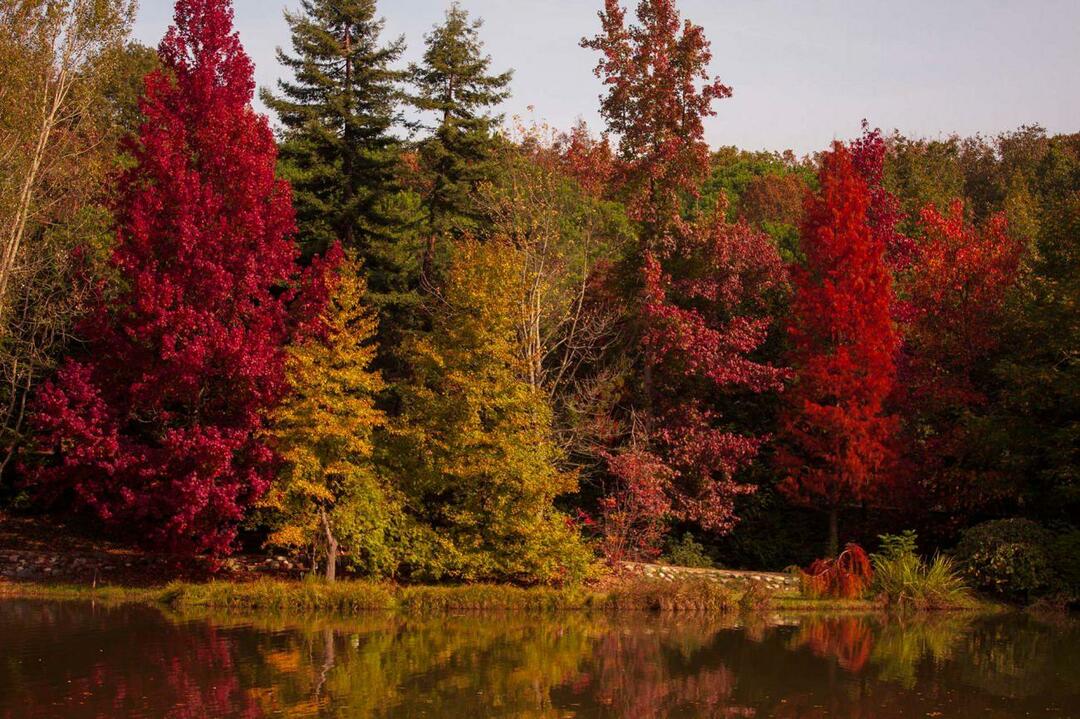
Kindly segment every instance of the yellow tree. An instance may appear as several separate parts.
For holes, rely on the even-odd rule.
[[[288,370],[292,392],[273,417],[275,446],[285,463],[265,503],[277,516],[277,528],[268,539],[269,544],[325,556],[325,577],[333,582],[340,548],[352,565],[376,574],[390,567],[387,533],[395,514],[392,492],[380,482],[371,462],[373,431],[385,422],[383,414],[375,405],[375,394],[383,388],[382,376],[369,368],[377,352],[372,342],[377,330],[377,317],[364,303],[366,285],[353,259],[342,262],[330,302],[322,318],[327,330],[323,338],[312,338],[289,349]]]
[[[412,532],[418,541],[411,564],[415,573],[461,579],[556,583],[580,578],[589,564],[588,552],[568,517],[555,507],[555,498],[578,490],[576,476],[559,470],[561,455],[552,435],[552,414],[543,391],[528,382],[528,370],[518,333],[517,309],[525,290],[518,249],[496,239],[483,244],[468,238],[457,245],[440,301],[433,311],[431,332],[412,341],[407,347],[413,379],[401,387],[402,413],[385,456],[405,497],[407,512],[425,532]]]

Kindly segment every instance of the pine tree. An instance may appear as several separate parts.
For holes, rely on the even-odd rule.
[[[512,76],[510,71],[497,75],[489,74],[491,58],[483,54],[483,43],[479,40],[480,20],[470,22],[468,13],[455,1],[446,13],[445,20],[425,36],[426,48],[422,63],[411,65],[410,73],[417,92],[412,101],[420,111],[435,114],[437,123],[432,134],[421,144],[421,155],[425,169],[430,173],[428,196],[426,202],[429,219],[429,242],[424,261],[428,274],[436,261],[438,239],[458,231],[474,229],[481,216],[471,197],[481,183],[492,179],[496,172],[497,129],[502,117],[490,114],[490,109],[509,97],[508,87]]]
[[[557,469],[561,456],[553,439],[551,411],[541,390],[529,385],[518,339],[515,311],[524,292],[515,249],[494,239],[485,244],[468,239],[458,244],[446,275],[443,301],[433,313],[433,331],[415,340],[408,348],[414,380],[403,388],[403,413],[386,454],[406,498],[408,510],[427,531],[424,548],[414,549],[421,573],[473,580],[479,579],[551,582],[580,578],[588,561],[587,552],[565,515],[554,507],[556,497],[576,491],[576,478]]]
[[[384,21],[376,17],[376,0],[303,0],[300,13],[285,12],[292,36],[293,56],[279,49],[277,59],[294,73],[293,81],[279,80],[277,94],[264,90],[261,98],[277,115],[282,126],[281,155],[283,172],[294,186],[301,246],[309,253],[324,251],[338,240],[356,252],[367,270],[372,302],[383,311],[383,324],[392,329],[417,301],[419,198],[402,187],[402,143],[392,131],[404,125],[401,85],[407,73],[393,68],[406,48],[403,37],[381,44]]]
[[[372,343],[377,329],[377,318],[364,302],[366,286],[356,262],[348,259],[340,267],[330,305],[322,317],[322,337],[314,336],[290,348],[287,363],[291,393],[274,415],[274,445],[284,462],[284,469],[270,491],[266,504],[278,512],[281,522],[267,543],[306,551],[318,546],[325,553],[327,579],[335,579],[339,544],[343,547],[352,565],[375,574],[392,567],[384,536],[394,514],[387,489],[380,485],[371,462],[373,431],[385,421],[373,398],[384,387],[380,375],[370,369],[376,353]],[[333,263],[341,257],[328,257]]]
[[[177,0],[175,22],[159,48],[162,68],[147,77],[139,142],[133,149],[134,165],[120,179],[117,210],[118,236],[111,264],[124,281],[109,298],[101,295],[80,328],[86,350],[68,361],[37,398],[33,419],[40,448],[53,450],[52,461],[36,470],[34,480],[42,491],[71,498],[77,506],[146,543],[180,551],[227,552],[246,508],[264,493],[273,474],[274,455],[262,438],[263,418],[285,392],[284,347],[292,331],[285,289],[296,277],[293,213],[288,185],[275,177],[276,147],[267,122],[252,111],[253,67],[232,30],[232,10],[228,0]]]

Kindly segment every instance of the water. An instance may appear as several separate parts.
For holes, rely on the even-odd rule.
[[[543,618],[516,614],[490,614],[421,619],[374,615],[349,620],[275,617],[178,616],[142,606],[108,608],[81,603],[0,601],[0,717],[128,718],[265,717],[603,717],[645,719],[656,717],[822,717],[886,719],[892,717],[1080,717],[1080,628],[1073,619],[1046,620],[1020,615],[991,617],[945,616],[906,620],[866,617],[773,619],[749,622],[681,616],[567,614]]]

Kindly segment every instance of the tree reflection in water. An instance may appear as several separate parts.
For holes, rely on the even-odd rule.
[[[492,613],[423,620],[377,613],[348,620],[265,616],[167,615],[146,607],[97,608],[83,604],[0,601],[0,717],[264,717],[632,717],[890,717],[934,715],[972,717],[1067,716],[1080,702],[1080,631],[1072,622],[1050,625],[1029,617],[980,617],[968,614],[921,617],[848,616],[749,622],[682,615],[568,613],[550,616]]]

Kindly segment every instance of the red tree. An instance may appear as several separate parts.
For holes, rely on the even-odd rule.
[[[266,120],[252,111],[253,67],[232,30],[232,10],[228,0],[177,0],[174,23],[159,47],[162,68],[146,78],[139,141],[132,149],[137,163],[120,178],[117,243],[112,261],[123,282],[111,298],[102,296],[81,327],[87,348],[81,359],[68,361],[38,396],[34,418],[42,448],[55,450],[53,461],[35,471],[35,481],[43,490],[65,494],[107,522],[152,545],[179,551],[227,552],[245,508],[265,491],[275,459],[260,437],[264,412],[278,401],[285,388],[282,350],[290,331],[288,286],[296,279],[293,214],[289,186],[275,177],[276,145]]]
[[[784,271],[776,251],[765,235],[723,222],[723,207],[714,217],[701,220],[682,215],[686,200],[696,196],[709,170],[703,120],[714,113],[712,102],[730,96],[732,90],[708,74],[711,52],[702,27],[681,20],[673,0],[641,0],[636,9],[637,24],[629,24],[618,0],[606,0],[601,17],[602,33],[582,44],[603,54],[596,71],[609,89],[600,106],[609,128],[618,135],[617,178],[627,196],[631,217],[641,224],[639,248],[622,267],[623,293],[630,296],[626,317],[628,350],[637,354],[640,377],[626,383],[631,393],[621,405],[630,440],[609,458],[608,467],[620,487],[603,508],[612,511],[632,508],[659,516],[634,519],[635,526],[649,526],[652,530],[634,533],[640,544],[655,543],[662,535],[654,531],[657,520],[672,517],[699,522],[705,528],[724,532],[734,526],[733,498],[753,488],[737,482],[734,475],[756,456],[762,438],[738,430],[738,422],[724,412],[734,395],[759,393],[781,387],[783,371],[750,358],[765,341],[771,321],[764,296],[784,283]]]
[[[752,486],[736,483],[734,475],[756,457],[764,438],[733,430],[734,419],[723,411],[734,397],[781,390],[787,371],[752,358],[766,341],[773,322],[768,301],[786,284],[786,274],[776,250],[768,236],[743,224],[726,224],[722,205],[712,220],[698,225],[680,247],[681,256],[666,269],[654,254],[646,252],[644,274],[644,301],[641,308],[642,338],[651,394],[647,399],[654,446],[674,472],[671,487],[672,515],[722,533],[734,527],[733,501],[736,496],[754,491]]]
[[[781,487],[794,499],[824,507],[830,516],[829,556],[835,556],[838,542],[837,512],[844,503],[869,500],[887,477],[894,455],[895,419],[886,414],[884,404],[894,387],[897,337],[890,315],[893,297],[892,282],[884,260],[886,250],[880,234],[871,230],[868,214],[872,201],[867,183],[861,178],[849,150],[839,143],[823,158],[819,194],[808,199],[801,241],[807,264],[794,270],[795,294],[789,331],[796,376],[780,426],[787,442],[777,456],[787,475]]]
[[[618,0],[605,0],[605,9],[599,13],[603,34],[582,41],[582,46],[599,51],[603,56],[595,71],[608,89],[601,101],[601,111],[610,129],[619,136],[618,156],[622,178],[628,191],[631,217],[643,224],[645,245],[649,250],[671,245],[680,226],[680,212],[685,194],[696,195],[708,170],[708,148],[703,139],[703,119],[714,114],[713,101],[731,96],[731,89],[709,74],[710,46],[701,27],[681,20],[674,0],[640,0],[636,10],[638,25],[626,25],[626,13]]]
[[[992,216],[980,229],[965,222],[963,203],[956,200],[944,215],[931,205],[922,211],[920,221],[921,236],[909,271],[904,276],[903,289],[909,310],[903,327],[905,342],[901,367],[904,386],[899,398],[910,430],[912,465],[919,468],[916,498],[922,506],[931,505],[957,519],[965,516],[999,493],[992,480],[996,474],[983,466],[969,434],[968,418],[988,403],[987,388],[995,383],[990,373],[999,346],[1007,293],[1018,281],[1024,245],[1021,239],[1011,236],[1004,213]]]
[[[887,147],[879,129],[870,130],[868,122],[863,120],[863,136],[850,144],[853,166],[866,184],[870,200],[867,215],[867,221],[876,242],[885,248],[885,256],[888,266],[894,271],[902,270],[910,265],[914,258],[915,245],[913,240],[899,231],[898,226],[904,215],[901,202],[897,196],[887,190],[884,185],[884,169]]]
[[[559,146],[562,169],[577,180],[585,191],[593,196],[600,197],[610,190],[610,185],[614,170],[614,158],[608,138],[604,136],[598,140],[592,137],[586,124],[582,121],[576,124],[569,133],[560,139]]]

